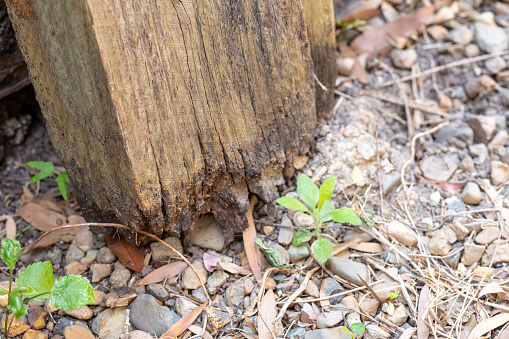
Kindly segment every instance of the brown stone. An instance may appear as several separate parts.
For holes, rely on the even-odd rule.
[[[95,337],[92,332],[88,329],[84,327],[77,325],[72,325],[67,327],[66,327],[63,332],[64,338],[67,339],[94,339]]]
[[[64,267],[64,271],[66,276],[69,275],[80,275],[86,272],[87,270],[87,266],[84,265],[79,262],[72,262]]]
[[[28,311],[28,322],[31,327],[37,330],[46,328],[46,319],[48,315],[48,313],[40,306],[33,306],[35,307],[30,307]]]
[[[16,319],[14,318],[12,322],[12,324],[9,331],[9,336],[12,336],[11,337],[20,335],[24,333],[31,328],[30,327],[30,326],[21,320]],[[1,328],[2,333],[6,333],[4,331],[4,324],[3,320],[0,324],[2,325]],[[12,317],[9,317],[7,321],[11,321]]]
[[[48,334],[41,331],[31,329],[27,331],[26,331],[23,336],[22,339],[46,339],[48,338]]]

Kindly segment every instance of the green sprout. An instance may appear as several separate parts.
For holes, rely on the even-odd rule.
[[[72,275],[64,276],[55,280],[53,278],[53,267],[51,262],[37,262],[28,266],[25,270],[20,272],[18,278],[14,280],[17,287],[13,288],[13,275],[15,266],[19,258],[21,251],[21,247],[18,241],[5,238],[1,240],[0,255],[0,259],[6,264],[9,269],[10,273],[9,285],[8,289],[0,288],[0,295],[8,295],[8,303],[7,307],[0,306],[5,315],[4,333],[8,337],[14,318],[19,319],[27,313],[28,308],[26,304],[33,299],[41,301],[50,298],[53,305],[57,308],[66,311],[70,311],[78,308],[84,305],[95,302],[95,298],[92,287],[87,278],[76,275]]]
[[[325,180],[320,188],[305,174],[300,174],[297,183],[297,192],[300,198],[309,208],[298,200],[290,197],[280,197],[276,202],[286,208],[307,213],[313,217],[315,230],[314,233],[302,229],[297,231],[293,238],[292,245],[299,246],[315,237],[316,239],[311,246],[311,250],[316,259],[321,263],[325,262],[330,258],[333,248],[330,242],[322,236],[331,237],[328,235],[320,232],[320,226],[324,223],[332,220],[339,223],[347,223],[355,225],[361,225],[361,220],[351,209],[344,207],[339,209],[335,209],[334,202],[330,201],[335,185],[335,177],[333,176]]]
[[[391,301],[399,296],[400,292],[398,291],[394,292],[391,292],[390,295],[390,299]]]
[[[365,332],[365,325],[362,323],[355,323],[351,325],[351,330],[344,326],[341,326],[341,330],[344,332],[348,334],[353,338],[351,339],[355,338],[355,334],[361,334]]]
[[[31,161],[26,164],[27,166],[41,170],[41,171],[32,177],[29,182],[31,184],[35,183],[45,178],[52,177],[56,171],[59,175],[55,179],[61,194],[65,201],[67,198],[67,186],[70,182],[68,176],[67,171],[60,171],[56,170],[53,163],[51,162],[35,161]]]
[[[356,21],[348,22],[342,21],[341,19],[337,19],[336,24],[337,27],[342,30],[346,28],[353,28],[361,26],[363,23],[363,21],[359,19],[354,20]]]

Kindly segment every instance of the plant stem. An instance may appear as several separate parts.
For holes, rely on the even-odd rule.
[[[7,325],[8,319],[8,314],[4,309],[5,317],[5,322],[4,333],[7,339],[9,337],[8,332],[10,329],[10,323],[9,326]],[[11,292],[12,288],[13,269],[10,269],[10,278],[9,282],[8,299]],[[12,325],[12,320],[11,323]]]
[[[48,292],[41,293],[30,298],[23,302],[26,304],[30,301],[34,299],[47,294],[51,294],[53,292],[48,291]]]

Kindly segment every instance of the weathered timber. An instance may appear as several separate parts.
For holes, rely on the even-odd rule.
[[[332,111],[334,99],[333,89],[335,88],[335,83],[338,72],[336,62],[336,56],[334,6],[332,0],[304,0],[303,3],[308,36],[310,42],[312,58],[315,66],[314,71],[317,78],[315,82],[316,110],[319,118],[330,119],[333,113]]]
[[[0,1],[0,99],[15,92],[20,89],[29,84],[29,80],[27,68],[23,59],[21,52],[18,47],[13,30],[10,23],[5,2]]]
[[[313,63],[302,1],[268,0],[219,1],[133,0],[49,0],[45,1],[7,0],[9,13],[45,118],[52,143],[65,165],[86,218],[92,221],[120,221],[135,230],[148,229],[159,235],[166,231],[178,232],[188,229],[199,215],[211,211],[231,239],[232,234],[246,227],[245,213],[250,191],[268,202],[275,198],[274,185],[281,181],[282,166],[289,165],[296,154],[307,152],[313,139],[316,120],[314,72],[321,66]],[[318,29],[313,27],[312,44],[319,38]]]

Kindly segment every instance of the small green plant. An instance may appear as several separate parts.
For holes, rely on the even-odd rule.
[[[55,179],[61,194],[65,201],[67,198],[67,186],[70,182],[68,176],[67,171],[62,172],[55,169],[54,164],[51,162],[35,161],[31,161],[26,164],[27,166],[41,170],[41,171],[32,177],[28,183],[32,184],[45,178],[52,177],[56,171],[59,175]]]
[[[344,326],[341,326],[341,330],[346,333],[350,335],[353,338],[351,339],[355,338],[356,333],[357,334],[361,334],[365,332],[365,325],[362,323],[355,323],[351,325],[351,330]]]
[[[392,300],[398,297],[400,293],[401,292],[397,291],[395,292],[391,292],[389,296],[390,297],[390,301],[388,302],[387,309],[387,314],[391,315],[392,316],[394,314],[395,310],[395,306]]]
[[[353,28],[361,26],[363,23],[363,21],[359,19],[355,19],[355,21],[351,22],[345,22],[340,19],[337,19],[336,24],[336,26],[340,28],[342,30],[346,28]]]
[[[21,247],[18,241],[5,238],[1,240],[0,254],[0,258],[7,266],[10,272],[9,289],[0,288],[0,295],[8,295],[8,303],[7,307],[0,306],[5,315],[4,333],[7,337],[14,318],[18,319],[24,316],[29,308],[25,305],[32,299],[42,301],[50,297],[53,305],[57,308],[66,311],[70,311],[78,308],[84,305],[95,302],[95,298],[92,287],[87,278],[75,275],[64,276],[55,280],[53,278],[53,268],[51,262],[37,262],[28,266],[25,270],[20,272],[18,278],[14,280],[17,287],[13,288],[13,276],[15,265],[19,258],[21,251]],[[7,321],[11,317],[10,323]]]
[[[398,291],[394,292],[391,292],[389,296],[391,301],[399,296],[400,292]]]
[[[320,232],[320,227],[324,222],[333,221],[341,223],[349,223],[355,225],[361,225],[361,220],[351,209],[344,207],[339,209],[335,209],[334,202],[330,201],[335,185],[335,177],[331,177],[325,180],[319,188],[307,175],[301,174],[297,181],[297,192],[301,200],[310,207],[308,208],[298,200],[290,197],[280,197],[276,202],[286,208],[307,213],[313,217],[314,221],[315,232],[313,233],[302,229],[297,231],[293,238],[292,245],[299,246],[315,237],[316,239],[311,246],[311,250],[316,259],[321,263],[325,262],[330,258],[333,249],[331,243],[322,236],[331,237],[328,235]]]

